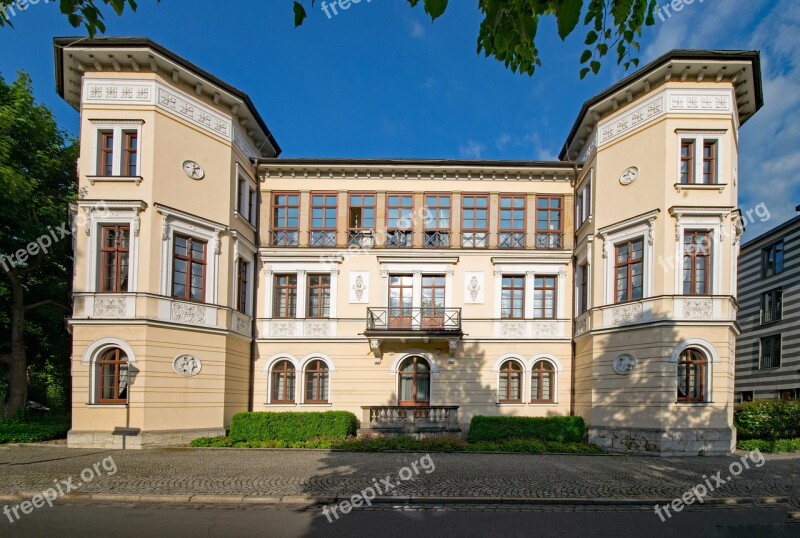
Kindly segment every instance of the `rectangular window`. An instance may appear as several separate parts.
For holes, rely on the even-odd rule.
[[[308,295],[307,302],[307,318],[318,319],[326,319],[330,318],[331,284],[331,275],[319,274],[317,275],[307,275],[308,282],[307,291]]]
[[[275,275],[274,280],[274,293],[273,318],[280,318],[287,319],[296,317],[297,295],[297,276],[293,274],[287,274],[285,275]]]
[[[761,338],[760,345],[760,358],[759,363],[761,369],[779,368],[781,365],[781,334]]]
[[[498,247],[508,249],[525,248],[526,244],[526,200],[525,195],[501,195],[499,201],[499,236]]]
[[[193,301],[205,301],[205,295],[206,247],[208,243],[187,236],[175,235],[173,254],[173,297]]]
[[[588,264],[583,264],[578,267],[578,315],[585,313],[588,309]]]
[[[695,142],[694,140],[687,140],[681,140],[680,167],[680,183],[685,184],[690,184],[695,182],[694,178],[695,168],[694,162]]]
[[[615,245],[615,278],[616,282],[615,293],[615,302],[620,303],[637,300],[643,298],[643,248],[644,240],[641,238]]]
[[[299,246],[299,217],[300,193],[274,193],[273,198],[272,241],[272,246]]]
[[[448,194],[429,194],[425,196],[425,233],[424,246],[427,248],[442,248],[450,246],[450,228],[451,206],[451,196]]]
[[[780,241],[766,248],[762,252],[762,276],[765,278],[782,273],[784,269],[784,241]]]
[[[99,131],[99,146],[98,159],[97,174],[101,176],[113,176],[114,154],[114,138],[113,131]]]
[[[467,248],[484,248],[488,246],[488,196],[484,195],[462,195],[462,220],[461,224],[462,240],[462,247]]]
[[[337,194],[333,193],[311,193],[311,224],[309,246],[314,247],[335,247],[337,240]]]
[[[536,244],[536,249],[558,249],[563,248],[563,236],[562,217],[563,197],[537,196]]]
[[[782,289],[776,289],[762,294],[761,307],[761,323],[765,324],[782,320]]]
[[[130,246],[130,229],[128,225],[111,225],[102,227],[101,236],[101,292],[119,293],[128,291],[129,258]]]
[[[412,194],[389,194],[387,197],[387,230],[386,247],[413,247],[413,224],[414,198]]]
[[[349,194],[348,222],[349,245],[367,248],[374,246],[374,236],[376,212],[376,194]]]
[[[717,151],[718,145],[716,141],[704,141],[703,148],[703,184],[712,184],[717,183]]]
[[[557,282],[556,277],[540,277],[536,276],[534,280],[534,319],[556,319],[556,304]]]
[[[253,227],[257,227],[258,211],[258,192],[254,189],[248,185],[248,221]]]
[[[238,188],[237,192],[238,194],[236,211],[240,214],[244,216],[247,208],[247,201],[248,183],[245,178],[240,176],[238,180]]]
[[[124,131],[123,164],[123,175],[130,177],[137,176],[138,135],[138,131]]]
[[[710,295],[710,281],[712,257],[712,238],[710,232],[687,231],[684,235],[684,245],[683,276],[684,282],[683,295]]]
[[[444,329],[445,323],[445,301],[446,277],[443,275],[423,275],[421,289],[422,296],[421,307],[422,305],[421,320],[422,328],[437,329]]]
[[[242,313],[247,314],[248,310],[248,289],[249,281],[248,283],[249,262],[241,258],[238,260],[237,283],[237,310]]]
[[[501,319],[524,319],[524,308],[525,280],[525,276],[502,276],[501,306]]]
[[[587,179],[583,188],[579,191],[575,201],[576,207],[576,219],[577,227],[579,227],[592,215],[591,204],[591,179]]]
[[[411,328],[413,317],[413,275],[389,275],[389,307],[388,312],[390,329],[404,329]]]

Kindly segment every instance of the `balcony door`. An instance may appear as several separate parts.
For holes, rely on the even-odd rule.
[[[413,308],[413,276],[409,275],[390,275],[389,292],[389,300],[388,325],[390,329],[410,329],[412,326]]]
[[[430,406],[430,378],[431,370],[430,365],[426,359],[417,356],[413,356],[404,360],[401,364],[399,371],[399,379],[398,402],[399,406],[424,407]]]
[[[422,301],[421,324],[423,329],[440,329],[444,328],[445,300],[445,276],[441,275],[422,276]]]

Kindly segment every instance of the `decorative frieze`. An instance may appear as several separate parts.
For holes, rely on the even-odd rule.
[[[125,297],[96,297],[94,300],[93,318],[109,319],[123,319],[127,317],[127,301]]]
[[[170,319],[173,321],[196,324],[206,325],[206,309],[202,305],[198,305],[172,301],[170,308]]]
[[[686,319],[696,319],[701,320],[713,318],[713,301],[710,299],[688,299],[684,301],[684,315]]]
[[[643,318],[643,305],[640,303],[634,303],[625,305],[612,309],[612,319],[615,326],[625,325],[640,322]]]

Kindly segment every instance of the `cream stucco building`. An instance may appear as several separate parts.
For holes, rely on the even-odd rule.
[[[69,323],[73,336],[73,421],[69,446],[139,448],[223,433],[236,412],[348,410],[360,417],[362,430],[383,433],[465,431],[473,415],[584,416],[590,441],[612,450],[666,454],[729,453],[735,441],[732,425],[736,303],[738,128],[762,106],[759,57],[755,52],[672,51],[582,105],[558,162],[279,159],[280,148],[248,96],[151,41],[139,38],[55,39],[58,93],[81,114],[80,198],[76,205],[74,311]]]

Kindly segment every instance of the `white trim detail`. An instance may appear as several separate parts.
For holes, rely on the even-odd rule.
[[[399,365],[406,359],[413,356],[419,356],[427,360],[431,368],[431,374],[439,374],[440,370],[436,360],[435,359],[433,354],[427,351],[416,349],[409,350],[406,350],[397,354],[397,358],[395,358],[390,367],[389,372],[390,375],[394,375],[398,374]]]
[[[91,145],[92,149],[91,153],[92,157],[90,183],[94,184],[94,176],[100,176],[114,180],[124,180],[130,177],[141,177],[142,130],[143,120],[112,120],[90,119],[92,131]],[[136,161],[136,176],[122,176],[123,148],[123,136],[124,132],[136,132],[137,136]],[[101,131],[111,131],[113,139],[112,158],[112,175],[100,174],[98,168],[100,154],[99,139]]]
[[[129,364],[137,362],[135,354],[132,348],[128,343],[121,339],[108,337],[96,340],[89,345],[85,351],[81,359],[81,364],[89,366],[89,405],[93,405],[97,404],[97,395],[98,391],[97,382],[96,362],[101,353],[110,348],[118,348],[124,352],[127,358]],[[128,397],[130,397],[130,370],[129,368],[128,389]]]
[[[720,295],[724,292],[722,288],[723,270],[723,249],[727,219],[732,210],[727,209],[695,208],[682,208],[674,207],[669,210],[675,219],[674,295],[683,295],[683,277],[684,233],[694,231],[701,231],[710,232],[712,236],[711,269],[711,288],[708,295]]]
[[[643,239],[643,299],[651,297],[653,292],[654,238],[654,224],[661,210],[655,210],[650,212],[601,229],[598,234],[603,241],[603,258],[605,290],[604,296],[606,305],[615,305],[614,292],[615,287],[613,266],[614,256],[613,250],[616,244],[639,237]]]

